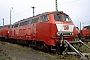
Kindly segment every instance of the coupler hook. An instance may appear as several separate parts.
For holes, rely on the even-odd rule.
[[[60,36],[60,46],[62,46],[64,40],[63,39],[63,33],[61,33]]]

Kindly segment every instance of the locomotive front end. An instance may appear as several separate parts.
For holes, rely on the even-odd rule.
[[[74,25],[70,17],[66,14],[62,12],[61,12],[54,14],[55,21],[57,29],[56,35],[58,38],[59,36],[61,40],[63,36],[63,40],[68,40],[69,41],[73,40],[74,36],[73,38],[74,32],[73,33],[74,27]]]
[[[51,32],[51,36],[52,38],[55,42],[55,47],[53,44],[52,49],[54,48],[60,51],[61,54],[65,49],[65,45],[64,40],[67,40],[69,42],[73,40],[74,40],[74,27],[75,27],[70,17],[68,17],[70,16],[65,13],[61,12],[57,12],[52,15],[53,16],[54,16],[53,20],[55,21],[52,23]]]

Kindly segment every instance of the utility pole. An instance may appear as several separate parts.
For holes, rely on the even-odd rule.
[[[80,23],[80,40],[81,38],[81,21]]]
[[[11,25],[11,15],[13,7],[11,7],[10,12],[10,27]]]
[[[57,0],[55,0],[55,4],[56,6],[55,7],[57,12],[58,10]]]
[[[81,21],[80,23],[80,31],[81,29]]]
[[[3,19],[3,29],[4,27],[4,17]]]
[[[30,8],[34,9],[33,10],[33,16],[35,16],[35,7],[34,6]]]

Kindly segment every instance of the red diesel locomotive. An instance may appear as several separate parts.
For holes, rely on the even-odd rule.
[[[84,28],[83,26],[82,33],[82,37],[85,39],[90,39],[90,26],[85,26]]]
[[[0,38],[8,38],[8,35],[9,25],[4,25],[6,26],[0,26]]]
[[[15,41],[13,42],[26,43],[24,44],[29,44],[29,46],[31,46],[46,50],[57,50],[61,52],[61,53],[63,52],[65,47],[64,48],[63,40],[71,41],[73,40],[75,36],[74,35],[74,27],[75,27],[71,19],[68,14],[61,12],[63,11],[56,11],[52,12],[48,12],[37,15],[36,16],[25,19],[19,21],[14,23],[15,24],[12,24],[8,32],[9,32],[9,34],[8,38],[10,38],[10,39]]]
[[[78,27],[74,27],[74,38],[78,38],[79,36],[80,32]]]

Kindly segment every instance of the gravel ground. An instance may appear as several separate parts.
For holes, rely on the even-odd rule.
[[[4,52],[4,56],[8,57],[5,59],[1,59],[4,60],[80,60],[80,58],[73,55],[67,55],[63,56],[63,55],[52,54],[46,53],[32,49],[33,48],[25,47],[24,45],[24,47],[17,44],[7,43],[9,42],[4,42],[0,41],[0,50]],[[0,53],[1,55],[1,51]]]
[[[12,60],[63,60],[63,59],[59,59],[59,58],[54,56],[47,53],[45,53],[40,51],[34,50],[32,48],[20,46],[20,45],[9,43],[0,41],[0,49],[2,49],[7,55],[8,53],[9,58],[10,56]],[[64,60],[65,60],[66,59],[64,59]]]
[[[0,60],[13,60],[5,53],[4,52],[1,48],[0,51]]]

